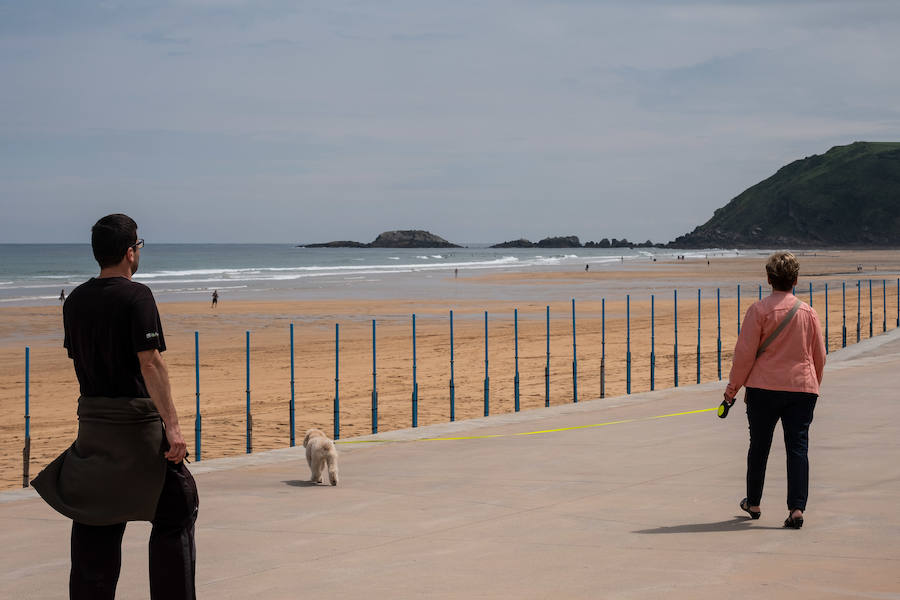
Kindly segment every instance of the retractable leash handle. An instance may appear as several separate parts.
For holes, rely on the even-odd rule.
[[[726,397],[720,405],[717,412],[719,418],[726,418],[731,407],[734,403],[735,399],[733,397],[730,402]]]

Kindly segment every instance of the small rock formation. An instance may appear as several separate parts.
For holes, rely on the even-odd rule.
[[[529,240],[524,238],[521,238],[517,240],[508,241],[490,246],[490,248],[531,248],[535,247],[535,244]]]
[[[395,230],[381,233],[372,243],[364,243],[353,241],[335,241],[323,243],[307,244],[302,244],[297,247],[318,248],[459,248],[460,246],[451,243],[441,237],[424,230]]]
[[[545,238],[539,241],[535,246],[542,248],[578,248],[582,247],[579,238],[576,236],[560,236],[556,237],[551,237]]]
[[[460,246],[449,242],[441,237],[424,230],[398,230],[381,233],[369,246],[379,248],[459,248]]]
[[[370,245],[354,241],[332,241],[332,242],[309,244],[300,247],[315,248],[363,248],[370,247]]]

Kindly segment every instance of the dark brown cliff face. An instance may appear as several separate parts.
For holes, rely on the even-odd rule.
[[[857,142],[850,145],[834,147],[822,155],[815,155],[786,165],[771,177],[748,189],[715,212],[709,221],[668,245],[675,248],[719,247],[900,247],[900,143]]]
[[[371,247],[386,248],[457,248],[461,246],[451,243],[441,237],[424,230],[399,230],[385,232],[379,235],[370,245]]]

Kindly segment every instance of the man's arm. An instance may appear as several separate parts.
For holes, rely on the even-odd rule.
[[[158,350],[153,349],[138,352],[141,372],[151,398],[165,425],[166,436],[170,446],[164,457],[175,463],[180,463],[186,455],[186,444],[181,433],[177,413],[173,401],[167,368]]]

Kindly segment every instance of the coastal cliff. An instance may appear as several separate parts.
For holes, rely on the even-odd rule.
[[[709,221],[667,245],[672,248],[747,247],[900,247],[900,143],[856,142],[850,145],[833,147],[823,155],[815,155],[789,163],[767,179],[749,188],[716,211]]]

